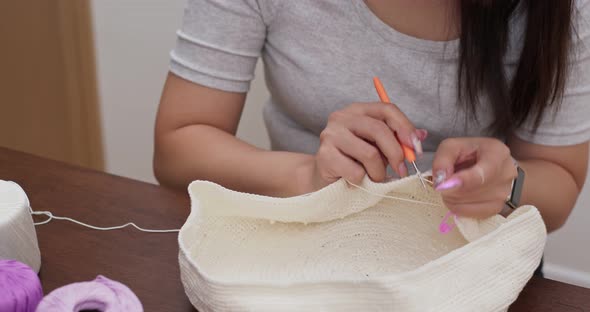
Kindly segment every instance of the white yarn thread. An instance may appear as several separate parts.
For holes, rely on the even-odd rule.
[[[441,206],[438,204],[416,200],[406,198],[387,195],[380,194],[372,192],[369,190],[346,180],[348,184],[349,184],[367,193],[368,194],[382,198],[394,199],[397,200],[427,205],[434,206]]]
[[[142,232],[151,233],[178,233],[181,229],[152,229],[142,228],[133,222],[129,222],[122,225],[107,227],[100,227],[89,224],[67,217],[58,216],[49,211],[35,211],[29,206],[29,211],[31,215],[44,215],[49,219],[39,222],[32,223],[36,226],[47,224],[53,220],[53,219],[71,222],[90,229],[102,231],[108,231],[122,229],[130,226]],[[438,206],[438,204],[422,201],[388,195],[379,194],[372,192],[369,190],[353,183],[349,181],[345,181],[349,184],[371,195],[383,198],[393,199],[403,201],[433,206]]]
[[[162,230],[154,229],[148,229],[140,227],[133,222],[129,222],[125,224],[116,226],[106,227],[100,227],[88,224],[68,217],[55,216],[52,212],[48,211],[34,211],[30,208],[30,213],[33,215],[44,215],[48,217],[48,219],[43,221],[34,223],[35,226],[46,224],[54,219],[67,221],[95,230],[106,231],[122,229],[126,227],[131,226],[135,228],[140,231],[150,233],[170,233],[179,232],[181,229],[166,229]]]
[[[181,229],[165,229],[161,230],[157,229],[148,229],[140,227],[133,222],[129,222],[125,224],[116,226],[106,227],[100,227],[92,225],[67,217],[56,216],[51,211],[34,211],[29,207],[31,215],[43,215],[48,217],[48,219],[43,221],[34,223],[35,226],[46,224],[52,221],[53,219],[67,221],[77,224],[84,227],[96,230],[105,231],[116,230],[131,226],[142,232],[153,233],[178,233]],[[388,195],[379,194],[372,192],[369,190],[353,183],[349,181],[346,182],[368,194],[382,198],[386,198],[409,202],[433,206],[439,206],[438,204],[422,201]],[[431,181],[426,180],[427,182]]]

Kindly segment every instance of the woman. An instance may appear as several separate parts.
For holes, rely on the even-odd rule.
[[[240,191],[277,196],[292,196],[317,190],[341,178],[359,184],[365,175],[377,182],[384,181],[388,164],[400,176],[408,175],[399,141],[422,154],[421,166],[434,171],[436,185],[449,209],[460,215],[482,218],[501,212],[513,188],[518,166],[526,173],[520,204],[532,204],[539,208],[549,231],[557,230],[568,218],[585,180],[590,132],[590,52],[586,46],[590,43],[590,7],[587,0],[495,0],[417,1],[403,0],[190,0],[172,57],[171,68],[161,101],[156,124],[154,169],[160,183],[183,188],[193,179],[207,179]],[[262,56],[271,97],[263,113],[274,151],[260,150],[234,137],[258,56]],[[395,104],[378,103],[371,77],[380,77]]]

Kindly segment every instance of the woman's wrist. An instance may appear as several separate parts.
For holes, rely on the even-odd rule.
[[[261,179],[265,180],[263,188],[259,193],[276,197],[290,197],[308,193],[313,191],[314,156],[306,154],[278,151],[266,151],[262,151],[262,156],[257,156],[256,167],[266,174]]]
[[[315,158],[313,155],[301,154],[294,168],[294,172],[293,177],[290,181],[290,191],[293,196],[297,195],[306,194],[314,191],[315,189],[314,185],[315,163]]]

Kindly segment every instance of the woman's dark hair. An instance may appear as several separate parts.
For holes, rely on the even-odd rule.
[[[479,95],[486,96],[492,105],[495,120],[488,126],[491,133],[497,135],[506,135],[532,117],[535,132],[543,115],[550,108],[557,109],[560,105],[568,72],[569,55],[573,28],[574,0],[460,0],[461,30],[458,71],[458,97],[464,108],[474,117]],[[515,14],[523,14],[526,19],[521,55],[512,80],[507,77],[504,64],[508,44],[511,18]]]

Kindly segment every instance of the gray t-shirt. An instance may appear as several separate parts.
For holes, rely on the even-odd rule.
[[[457,104],[457,56],[458,40],[443,42],[423,40],[397,32],[374,15],[362,0],[189,0],[176,47],[171,53],[170,70],[180,77],[202,85],[232,92],[247,92],[259,57],[264,61],[266,82],[271,95],[264,109],[264,118],[273,149],[309,153],[315,153],[319,145],[319,134],[325,128],[329,114],[356,102],[378,102],[372,79],[373,75],[380,77],[391,98],[418,128],[429,130],[429,137],[424,144],[425,151],[433,152],[443,138],[462,136],[482,136],[493,115],[483,100],[478,112],[479,125],[472,121],[465,124],[465,115]],[[587,141],[590,137],[590,46],[590,0],[580,0],[575,2],[577,7],[576,30],[579,37],[574,39],[573,64],[561,110],[554,116],[548,113],[535,135],[527,124],[515,133],[524,140],[545,145],[569,145]],[[510,45],[504,68],[509,74],[514,72],[522,42],[523,17],[514,17]]]

